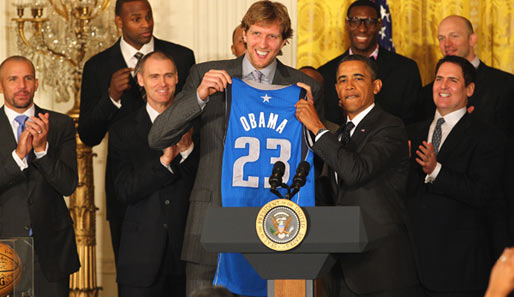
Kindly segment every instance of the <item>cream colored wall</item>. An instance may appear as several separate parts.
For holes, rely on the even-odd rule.
[[[192,0],[188,1],[168,0],[150,0],[153,10],[155,23],[154,34],[158,38],[185,45],[194,51],[197,62],[232,58],[230,48],[233,29],[238,25],[245,12],[254,0]],[[97,246],[97,263],[98,283],[103,289],[100,293],[100,297],[113,297],[117,296],[115,282],[115,266],[110,241],[108,224],[105,219],[105,197],[104,186],[106,151],[106,138],[104,141],[92,150],[98,155],[93,159],[95,194],[95,204],[99,209],[96,216]],[[12,4],[15,0],[9,0],[0,2],[0,61],[11,55],[17,54],[15,30],[14,24],[11,20],[15,13]],[[52,90],[40,90],[36,93],[35,102],[40,106],[65,113],[71,108],[71,103],[54,103],[49,96]],[[280,59],[283,63],[294,67],[296,63],[296,34],[292,41],[283,50],[284,55]],[[296,0],[278,0],[288,7],[296,33]],[[44,78],[44,74],[38,72],[38,78]],[[3,96],[0,96],[0,105],[3,105]],[[115,0],[112,0],[110,5],[114,6]]]

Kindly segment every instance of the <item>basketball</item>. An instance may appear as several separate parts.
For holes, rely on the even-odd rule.
[[[20,259],[15,250],[8,245],[0,242],[0,297],[5,296],[13,291],[14,286],[20,279],[22,268],[22,264]]]

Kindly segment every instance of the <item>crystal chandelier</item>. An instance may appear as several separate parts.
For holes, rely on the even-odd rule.
[[[107,10],[110,4],[110,0],[12,0],[18,16],[12,20],[16,22],[18,48],[24,56],[32,60],[37,69],[41,87],[51,89],[52,99],[56,102],[66,102],[73,98],[73,107],[68,113],[74,120],[77,126],[79,114],[81,81],[83,66],[87,58],[111,45],[118,36],[114,24],[114,14],[113,9]],[[70,296],[77,297],[97,297],[100,289],[97,285],[96,276],[96,251],[95,212],[93,174],[92,162],[93,154],[91,148],[83,144],[76,134],[77,148],[77,162],[79,182],[76,191],[70,198],[69,208],[74,224],[78,252],[81,264],[81,269],[70,277]],[[30,15],[25,17],[25,10],[30,10]]]

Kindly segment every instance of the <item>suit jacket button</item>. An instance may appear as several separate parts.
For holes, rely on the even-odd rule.
[[[170,200],[168,199],[164,201],[165,205],[169,205],[170,204]]]
[[[168,229],[168,225],[166,224],[167,223],[163,224],[163,227],[166,229]]]

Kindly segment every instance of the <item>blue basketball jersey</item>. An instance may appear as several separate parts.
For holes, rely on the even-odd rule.
[[[270,201],[279,198],[271,193],[268,180],[275,162],[282,161],[285,165],[285,171],[282,182],[290,185],[298,164],[302,161],[310,162],[311,167],[306,183],[292,200],[301,206],[314,206],[314,183],[313,154],[307,145],[303,126],[295,117],[296,108],[294,106],[303,95],[304,91],[296,85],[286,86],[266,85],[249,82],[258,87],[251,86],[239,79],[232,78],[232,85],[227,88],[227,121],[226,134],[223,158],[221,187],[222,203],[223,207],[260,207]],[[218,256],[218,266],[213,284],[224,286],[236,294],[252,296],[267,296],[266,281],[261,278],[248,263],[241,254],[223,253]],[[287,191],[283,189],[278,189],[284,197]]]

